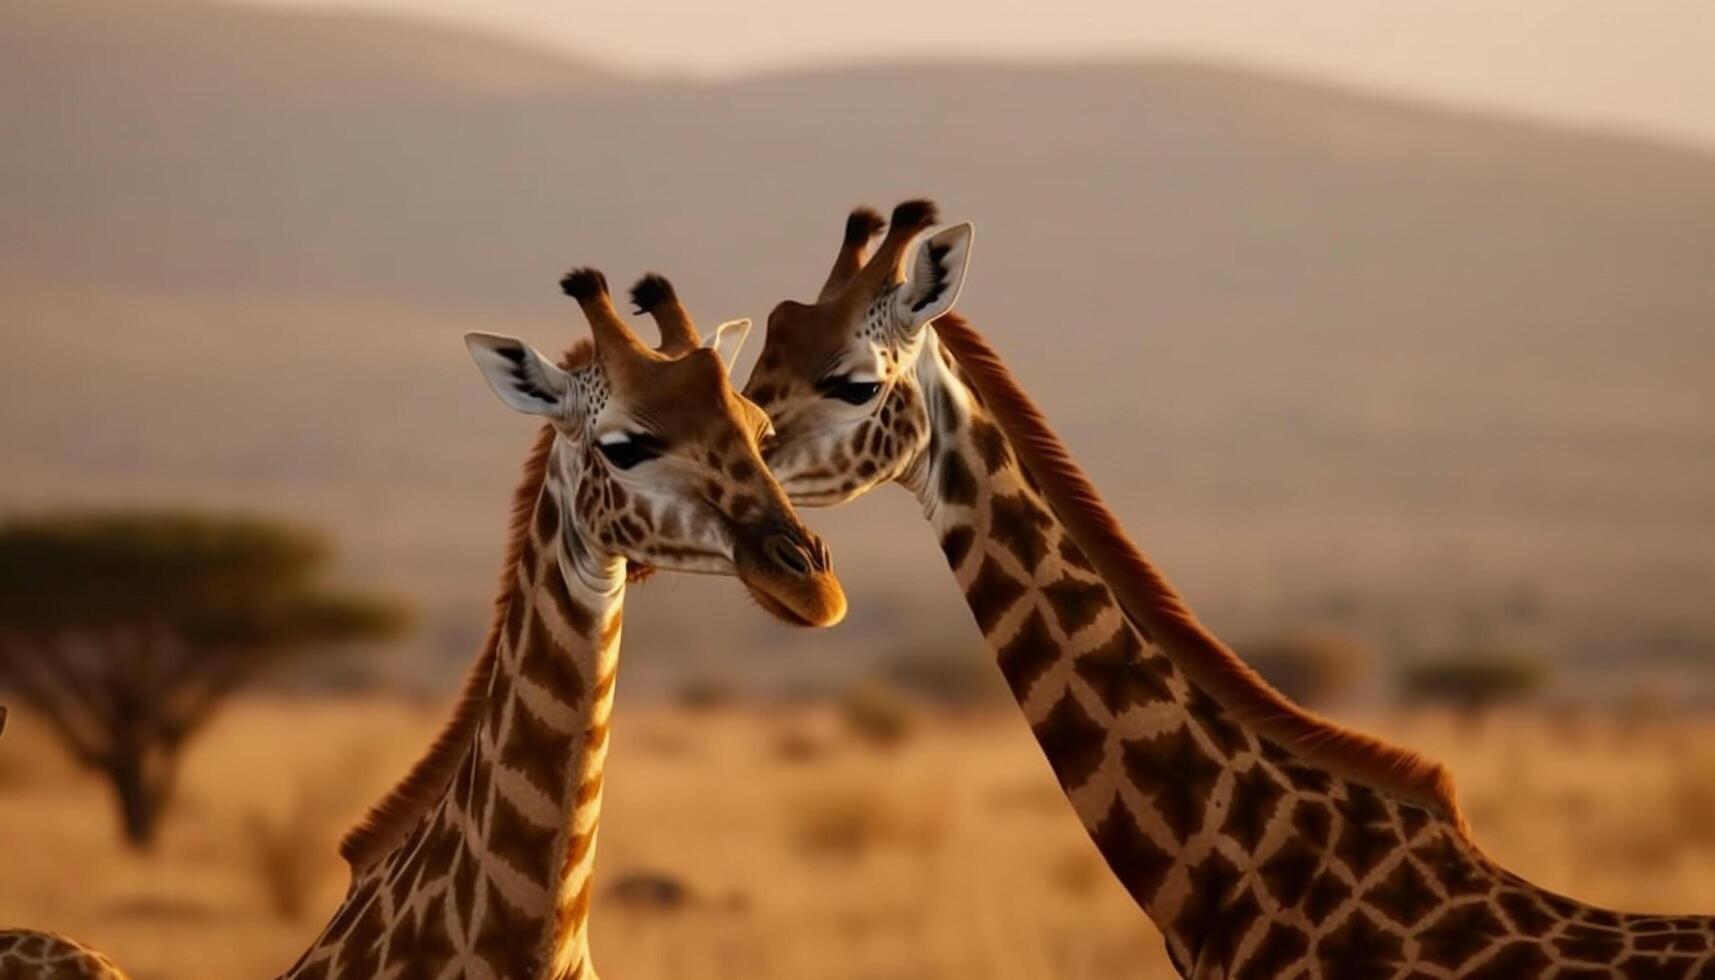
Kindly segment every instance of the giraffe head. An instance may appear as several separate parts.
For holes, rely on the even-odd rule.
[[[769,316],[765,346],[744,393],[773,419],[776,434],[767,444],[767,461],[795,503],[810,506],[837,505],[905,474],[930,441],[929,409],[914,370],[928,324],[951,309],[962,285],[974,231],[968,222],[932,234],[910,255],[910,245],[937,219],[933,203],[916,199],[895,207],[884,238],[871,256],[865,253],[884,222],[874,210],[859,207],[847,220],[844,237],[830,273],[814,303],[782,301]]]
[[[579,302],[591,328],[592,340],[557,365],[517,339],[478,333],[467,335],[466,343],[495,393],[513,410],[543,417],[556,431],[543,486],[557,499],[567,575],[582,571],[609,574],[622,564],[697,573],[736,575],[765,610],[790,623],[828,627],[842,619],[847,605],[824,543],[804,527],[760,457],[759,441],[771,431],[766,414],[731,388],[727,373],[750,324],[744,320],[725,323],[704,343],[668,281],[652,274],[639,281],[631,294],[639,310],[654,316],[663,342],[653,350],[638,339],[615,310],[602,274],[581,268],[563,278],[562,289]]]

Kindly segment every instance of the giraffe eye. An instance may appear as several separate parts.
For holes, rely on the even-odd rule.
[[[863,405],[873,400],[882,388],[881,382],[876,380],[855,380],[849,376],[839,376],[826,379],[818,386],[825,397],[834,398],[853,405]]]
[[[641,463],[659,456],[664,448],[659,441],[649,436],[621,434],[597,443],[597,448],[610,464],[621,470],[627,470]]]

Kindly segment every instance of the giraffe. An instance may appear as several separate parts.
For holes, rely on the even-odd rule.
[[[1165,578],[1135,547],[997,355],[952,308],[964,280],[973,234],[969,223],[937,231],[908,256],[909,246],[937,220],[931,202],[900,204],[887,223],[868,208],[851,213],[832,270],[814,303],[784,302],[775,307],[746,395],[771,415],[777,431],[763,453],[795,504],[833,506],[893,481],[916,495],[973,615],[1068,800],[1110,869],[1160,930],[1176,971],[1199,980],[1430,978],[1715,978],[1711,918],[1622,915],[1549,893],[1498,866],[1477,847],[1461,815],[1448,773],[1438,764],[1315,717],[1283,698],[1202,627]],[[871,257],[865,252],[885,223],[888,232]]]
[[[450,721],[425,756],[340,844],[352,874],[346,897],[323,930],[281,980],[432,980],[594,980],[587,926],[626,583],[651,569],[735,575],[762,608],[794,626],[831,626],[843,617],[846,604],[825,545],[802,525],[758,453],[768,419],[729,385],[728,371],[749,321],[724,324],[705,345],[667,280],[647,275],[631,292],[636,305],[655,319],[664,340],[659,350],[646,347],[617,315],[601,273],[583,268],[566,275],[561,288],[581,304],[593,335],[556,364],[514,338],[472,333],[465,342],[490,386],[507,406],[544,419],[514,499],[510,537],[490,632]],[[0,934],[0,979],[122,978],[103,960],[55,973],[44,957],[85,957],[81,948],[45,934]]]

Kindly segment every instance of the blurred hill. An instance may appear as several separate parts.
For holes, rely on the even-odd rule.
[[[625,77],[490,39],[381,18],[278,12],[180,0],[19,0],[0,9],[0,340],[0,507],[181,500],[278,512],[327,524],[348,542],[349,575],[417,591],[448,669],[473,652],[500,548],[507,491],[531,430],[487,394],[456,339],[467,328],[517,332],[550,349],[579,330],[552,282],[566,265],[596,263],[618,282],[660,268],[709,324],[815,291],[849,206],[927,194],[980,229],[964,309],[994,337],[1144,543],[1223,632],[1332,625],[1402,651],[1445,643],[1524,641],[1579,663],[1701,662],[1715,649],[1715,276],[1715,158],[1685,149],[1412,105],[1234,68],[1163,62],[1052,67],[911,64],[756,77],[712,85]],[[632,678],[698,659],[711,632],[733,638],[709,654],[754,678],[823,672],[861,649],[887,653],[917,636],[977,639],[912,503],[897,491],[813,519],[829,532],[855,604],[850,625],[824,637],[785,632],[764,621],[731,584],[665,577],[640,594],[628,633]]]

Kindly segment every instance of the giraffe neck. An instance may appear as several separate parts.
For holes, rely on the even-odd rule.
[[[314,946],[286,976],[291,978],[381,976],[403,963],[395,978],[440,977],[448,965],[460,965],[464,976],[594,980],[587,939],[594,856],[617,663],[625,579],[623,560],[598,558],[574,528],[562,528],[552,465],[514,571],[498,634],[495,666],[483,713],[452,782],[401,843],[354,878],[346,900]]]
[[[1389,977],[1439,976],[1509,980],[1578,976],[1715,977],[1715,918],[1622,915],[1555,895],[1493,864],[1473,844],[1454,815],[1424,808],[1421,802],[1312,762],[1240,721],[1175,661],[1172,644],[1158,644],[1132,622],[1018,463],[1012,443],[971,392],[932,332],[916,368],[931,415],[932,442],[901,478],[920,498],[977,621],[1073,807],[1116,876],[1161,929],[1178,973],[1195,978]]]
[[[1114,596],[1034,488],[1006,436],[961,379],[951,357],[930,332],[915,368],[930,412],[932,438],[926,450],[906,468],[900,481],[917,496],[1000,668],[1075,812],[1119,879],[1166,936],[1173,960],[1187,970],[1211,943],[1215,915],[1275,854],[1290,853],[1313,874],[1340,844],[1313,814],[1348,792],[1343,780],[1294,756],[1240,723],[1125,617]],[[1259,921],[1268,900],[1246,899],[1249,921]],[[1362,787],[1349,787],[1352,798],[1378,799]],[[1412,807],[1412,821],[1426,824],[1430,815]],[[1248,917],[1226,915],[1228,930]],[[1303,802],[1304,826],[1294,822]]]

